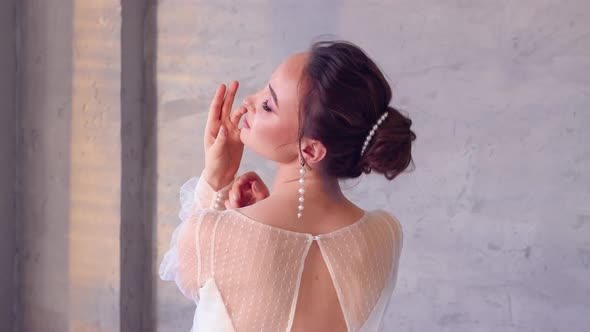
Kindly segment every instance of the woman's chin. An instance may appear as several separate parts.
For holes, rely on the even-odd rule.
[[[244,133],[246,132],[244,131],[249,129],[247,128],[242,128],[240,131],[240,136],[239,134],[240,139],[244,145],[246,145]]]

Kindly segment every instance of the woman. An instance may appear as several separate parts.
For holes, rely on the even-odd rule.
[[[392,214],[384,210],[365,211],[346,198],[340,189],[339,180],[353,178],[375,170],[391,180],[412,163],[411,144],[416,137],[410,128],[412,122],[389,105],[392,97],[391,88],[374,62],[358,47],[347,41],[316,42],[309,50],[289,57],[274,71],[268,83],[259,91],[245,98],[242,105],[232,113],[231,109],[238,86],[237,82],[218,88],[211,105],[205,132],[205,167],[199,179],[193,178],[181,188],[182,223],[174,232],[170,247],[160,267],[160,277],[165,280],[175,280],[183,294],[198,303],[193,322],[193,331],[377,331],[395,285],[403,239],[402,227]],[[277,172],[270,192],[254,172],[235,178],[245,146],[277,164]],[[237,195],[236,199],[228,199],[230,193]],[[243,116],[243,127],[237,127]]]

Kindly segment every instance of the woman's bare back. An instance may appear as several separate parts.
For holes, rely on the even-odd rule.
[[[332,278],[323,257],[317,241],[313,241],[306,258],[302,274],[293,323],[291,331],[295,332],[300,331],[347,331],[347,328]],[[306,211],[302,220],[297,220],[295,211],[291,218],[286,217],[285,211],[294,209],[276,203],[270,197],[250,206],[237,209],[240,213],[255,221],[271,226],[291,231],[316,235],[329,233],[354,223],[362,217],[365,211],[348,201],[339,207],[329,210],[333,212],[311,209]]]

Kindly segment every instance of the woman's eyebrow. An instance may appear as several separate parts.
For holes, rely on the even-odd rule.
[[[269,82],[269,85],[268,85],[272,96],[276,105],[277,105],[277,107],[279,106],[278,101],[278,99],[275,92],[271,86]]]

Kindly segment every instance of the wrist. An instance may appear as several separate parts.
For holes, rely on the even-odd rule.
[[[224,188],[229,185],[233,181],[235,176],[230,177],[217,174],[213,174],[213,173],[206,169],[205,169],[203,173],[204,178],[209,185],[214,191],[218,191]]]

